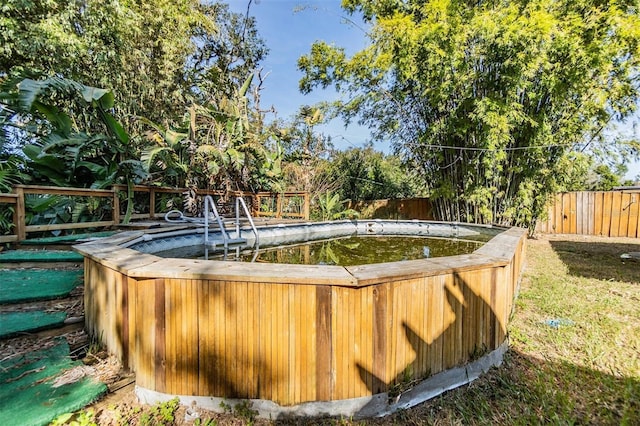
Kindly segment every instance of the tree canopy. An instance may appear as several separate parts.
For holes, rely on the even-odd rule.
[[[627,116],[634,111],[638,94],[638,49],[640,38],[640,20],[637,1],[603,2],[592,0],[473,2],[448,0],[406,1],[343,0],[343,7],[349,12],[359,12],[370,25],[370,46],[348,58],[342,48],[318,42],[297,63],[304,75],[299,85],[303,92],[332,85],[347,94],[346,100],[334,104],[336,111],[348,120],[356,119],[372,128],[376,137],[388,140],[423,179],[440,219],[529,225],[543,211],[548,196],[557,190],[570,162],[569,153],[587,150],[602,139],[602,131],[613,120]]]
[[[192,102],[209,103],[213,93],[222,92],[229,95],[254,71],[267,52],[264,42],[258,36],[253,18],[230,13],[228,5],[220,3],[203,3],[197,0],[163,0],[151,2],[137,2],[117,0],[38,0],[34,1],[8,0],[3,3],[0,19],[0,77],[13,76],[26,72],[35,72],[45,76],[62,76],[91,86],[110,88],[118,101],[115,106],[115,116],[130,123],[139,115],[156,122],[168,122],[181,116]]]
[[[119,147],[117,138],[105,145],[127,153],[130,161],[144,160],[145,174],[152,182],[193,187],[199,186],[232,188],[275,189],[280,175],[278,154],[271,151],[269,134],[263,126],[264,114],[259,108],[259,93],[262,82],[259,65],[268,50],[256,31],[255,20],[247,15],[231,13],[226,3],[192,0],[147,2],[78,0],[70,2],[54,0],[25,1],[9,0],[3,4],[0,22],[0,156],[24,149],[31,168],[50,161],[53,154],[71,158],[73,167],[62,167],[65,161],[59,161],[59,170],[33,176],[57,184],[74,184],[72,173],[80,161],[113,162],[115,158],[96,149],[98,142],[93,143],[93,151],[85,149],[90,146],[69,134],[95,135],[103,133],[103,124],[96,118],[93,110],[67,93],[69,87],[91,87],[108,92],[111,100],[108,113],[127,136],[127,148]],[[32,97],[36,106],[13,99],[33,92],[32,87],[47,87]],[[59,118],[64,117],[64,142],[51,140],[60,131]],[[91,185],[108,184],[110,180],[92,170],[95,178]],[[109,166],[117,169],[119,161]]]
[[[365,148],[354,148],[344,151],[335,152],[327,171],[328,180],[336,183],[336,190],[341,199],[346,199],[355,202],[365,200],[409,198],[420,192],[415,186],[415,182],[420,180],[405,169],[397,156],[383,154],[369,147]]]

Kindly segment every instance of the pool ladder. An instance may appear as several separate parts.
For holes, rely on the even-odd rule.
[[[215,202],[211,195],[206,195],[205,200],[204,225],[205,229],[204,236],[205,245],[207,248],[211,246],[214,248],[222,242],[225,252],[225,258],[228,251],[229,245],[238,245],[246,243],[247,240],[241,237],[240,218],[240,207],[242,207],[244,214],[248,220],[255,237],[254,244],[254,248],[259,247],[259,237],[257,229],[244,200],[242,197],[236,197],[235,210],[235,238],[231,238],[220,215],[219,214]],[[222,240],[216,239],[209,241],[209,228],[211,220],[215,220],[221,232]],[[210,212],[213,214],[211,218]]]

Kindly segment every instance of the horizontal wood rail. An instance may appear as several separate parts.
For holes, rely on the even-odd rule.
[[[4,203],[13,204],[17,203],[18,194],[0,194],[0,203]]]
[[[122,222],[121,205],[121,197],[129,191],[126,185],[115,185],[108,189],[76,188],[71,188],[36,185],[15,185],[12,193],[0,193],[0,207],[7,205],[13,209],[13,234],[5,235],[0,235],[0,243],[17,242],[27,240],[27,233],[49,231],[108,227],[118,225]],[[85,222],[54,223],[48,224],[26,224],[27,211],[25,197],[30,195],[53,195],[71,197],[96,197],[106,199],[105,203],[111,206],[111,218],[106,220],[100,220]],[[257,216],[287,217],[309,219],[309,194],[304,192],[296,192],[276,194],[262,192],[257,194],[237,191],[233,192],[228,192],[216,190],[197,189],[197,195],[202,196],[208,195],[224,197],[229,197],[232,201],[239,196],[251,199],[252,215]],[[142,212],[135,212],[131,215],[131,219],[154,219],[163,217],[166,211],[158,211],[157,202],[159,194],[173,194],[181,197],[189,192],[189,188],[173,188],[137,185],[133,187],[134,196],[140,194],[148,194],[148,200],[144,200],[140,205]],[[279,210],[272,212],[264,212],[257,214],[261,197],[275,197],[278,201],[277,206]],[[284,201],[294,200],[296,196],[304,201],[298,202],[299,210],[290,212],[285,209],[294,203]]]

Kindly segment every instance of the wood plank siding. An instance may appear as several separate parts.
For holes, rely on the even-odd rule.
[[[497,347],[505,341],[507,321],[511,312],[524,257],[526,231],[515,227],[498,235],[473,255],[405,262],[409,267],[390,268],[390,264],[343,268],[341,274],[333,267],[315,269],[303,279],[294,264],[275,272],[273,265],[249,264],[225,267],[225,262],[200,262],[206,266],[194,267],[198,261],[160,259],[134,252],[104,243],[89,243],[81,246],[85,259],[85,306],[88,329],[136,373],[137,386],[168,394],[271,400],[285,407],[311,401],[331,401],[368,396],[390,391],[467,362]]]

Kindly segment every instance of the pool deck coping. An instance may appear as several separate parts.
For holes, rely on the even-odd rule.
[[[469,254],[445,257],[354,266],[277,264],[269,263],[246,263],[192,259],[164,258],[120,246],[118,245],[144,235],[144,231],[130,231],[118,234],[112,237],[73,246],[74,250],[88,258],[133,278],[202,279],[221,281],[232,281],[286,284],[292,283],[299,284],[362,287],[373,285],[393,279],[395,281],[447,274],[475,269],[479,266],[499,267],[508,265],[514,253],[515,246],[527,230],[513,227],[497,235],[473,253]]]

